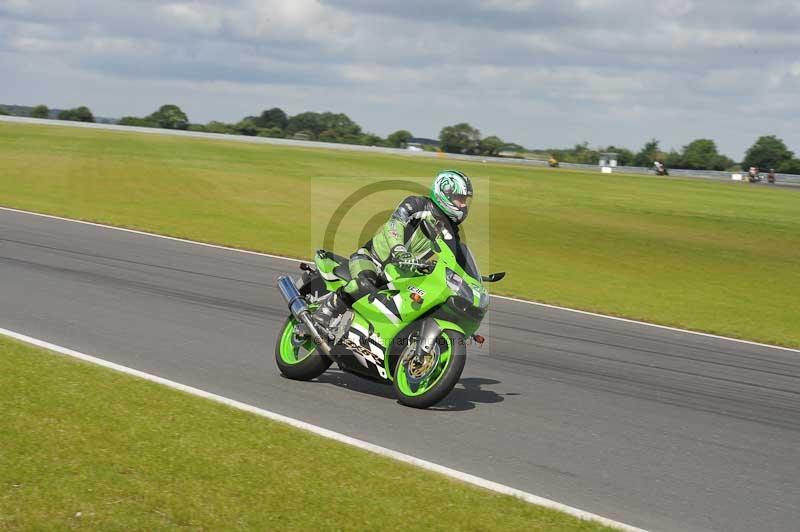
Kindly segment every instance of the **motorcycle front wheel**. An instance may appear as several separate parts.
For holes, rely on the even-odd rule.
[[[417,340],[412,336],[401,354],[394,372],[393,384],[399,403],[414,408],[427,408],[436,404],[446,397],[459,381],[466,359],[466,344],[464,335],[455,331],[449,330],[442,332],[430,353],[419,360],[415,355]]]

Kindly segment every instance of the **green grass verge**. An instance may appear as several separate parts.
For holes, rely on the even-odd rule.
[[[455,165],[475,176],[477,193],[489,201],[466,224],[467,231],[489,221],[489,234],[472,240],[473,247],[490,253],[488,270],[508,270],[509,276],[492,291],[566,306],[771,343],[800,347],[800,196],[793,191],[709,181],[526,168],[318,149],[305,149],[114,132],[0,123],[0,204],[291,256],[307,257],[319,241],[312,241],[314,219],[309,208],[312,189],[317,201],[326,201],[345,185],[351,188],[385,176],[414,178],[427,183],[440,168]],[[388,209],[400,197],[386,199]]]
[[[468,485],[209,401],[106,369],[0,338],[0,530],[243,530],[473,530],[608,531],[612,529]]]

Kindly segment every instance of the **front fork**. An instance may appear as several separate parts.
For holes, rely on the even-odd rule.
[[[430,353],[436,343],[437,340],[443,331],[442,327],[432,318],[427,318],[423,323],[420,331],[419,338],[415,352],[415,357],[419,362]]]

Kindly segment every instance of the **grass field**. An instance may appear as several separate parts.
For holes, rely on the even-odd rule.
[[[404,177],[427,183],[439,168],[456,166],[474,176],[478,196],[483,200],[466,226],[472,244],[489,263],[483,270],[507,270],[508,278],[491,289],[495,292],[588,310],[771,343],[800,347],[800,193],[793,191],[711,181],[593,173],[482,164],[340,151],[306,149],[67,128],[0,123],[0,204],[291,256],[305,257],[319,244],[310,205],[334,202],[343,189],[351,190],[381,177]],[[403,194],[381,200],[391,209]]]
[[[240,411],[100,367],[68,359],[0,337],[0,506],[0,530],[100,530],[105,531],[210,530],[438,530],[611,531],[606,527],[483,490]]]

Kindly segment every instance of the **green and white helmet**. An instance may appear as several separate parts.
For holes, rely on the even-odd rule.
[[[460,224],[466,219],[473,194],[473,188],[469,177],[465,174],[456,170],[446,170],[439,173],[436,177],[433,184],[430,197],[433,202],[456,224]]]

